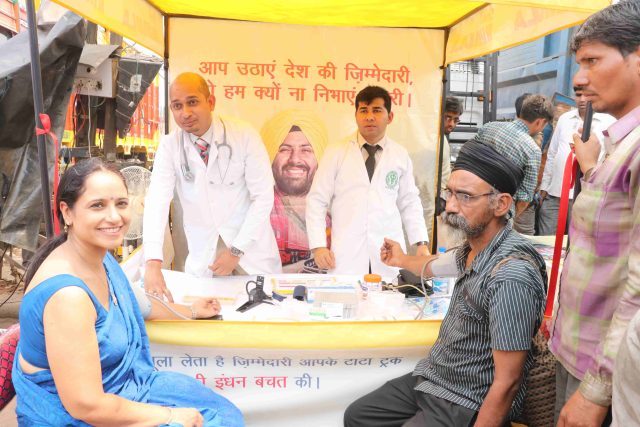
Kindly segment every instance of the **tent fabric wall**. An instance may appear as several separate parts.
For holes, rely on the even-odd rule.
[[[447,64],[484,55],[495,51],[527,42],[557,30],[570,27],[582,23],[592,12],[577,12],[566,10],[543,9],[524,6],[494,4],[482,9],[451,29],[446,48],[446,60]]]
[[[301,6],[300,0],[280,0],[276,1],[256,0],[193,1],[189,0],[152,0],[158,7],[170,15],[185,15],[225,19],[308,25],[339,26],[437,28],[445,27],[482,6],[483,2],[469,1],[431,0],[427,2],[420,0],[399,0],[391,2],[387,0],[371,0],[356,2],[345,2],[341,0],[330,0],[314,1],[312,6]]]
[[[429,221],[433,214],[435,157],[439,126],[442,70],[438,69],[444,54],[444,33],[439,30],[305,26],[206,19],[170,18],[169,27],[173,35],[169,44],[170,57],[169,81],[184,71],[200,72],[211,87],[217,100],[216,113],[239,117],[260,129],[277,112],[294,109],[311,111],[326,126],[329,143],[339,142],[356,130],[353,102],[356,93],[367,85],[379,85],[388,89],[394,99],[392,110],[396,117],[387,129],[387,134],[407,149],[412,158],[418,187],[421,195],[425,218]],[[208,40],[206,50],[192,40]]]
[[[457,41],[452,47],[448,46],[446,64],[464,58],[475,57],[536,38],[565,27],[579,23],[592,13],[609,5],[609,0],[493,0],[483,2],[462,0],[400,0],[394,3],[383,0],[369,0],[346,5],[341,0],[323,0],[314,2],[313,6],[301,6],[299,0],[223,0],[214,2],[201,0],[53,0],[59,4],[70,9],[86,18],[141,44],[162,56],[164,52],[163,16],[186,16],[310,25],[405,27],[452,29]],[[487,38],[486,34],[498,30],[502,35]],[[487,16],[491,17],[490,25],[485,28]],[[508,25],[517,22],[518,26]]]
[[[91,21],[140,44],[162,56],[164,48],[164,36],[163,13],[145,0],[53,0],[53,1]]]

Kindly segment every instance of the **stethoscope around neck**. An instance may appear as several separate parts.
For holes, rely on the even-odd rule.
[[[195,177],[189,165],[187,157],[184,137],[185,131],[181,129],[180,132],[181,160],[181,171],[185,180],[189,182],[194,182]],[[222,148],[226,148],[228,153],[227,161],[227,165],[224,176],[220,176],[223,184],[226,176],[233,153],[232,147],[228,144],[227,139],[226,125],[222,119],[220,118],[223,128],[223,142],[219,144],[215,142],[218,153],[218,159],[220,156]],[[219,164],[218,165],[219,173],[221,175]],[[215,129],[214,134],[215,136]]]

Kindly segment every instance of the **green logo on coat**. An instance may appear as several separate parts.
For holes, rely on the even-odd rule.
[[[395,171],[391,171],[389,172],[388,172],[385,179],[387,189],[394,189],[398,184],[398,173]]]

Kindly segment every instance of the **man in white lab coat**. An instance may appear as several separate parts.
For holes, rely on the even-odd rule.
[[[230,118],[222,118],[213,114],[216,101],[203,78],[195,73],[182,73],[174,80],[169,91],[171,112],[179,128],[162,138],[155,157],[151,182],[145,201],[143,236],[146,267],[144,279],[146,291],[173,300],[161,274],[162,248],[170,203],[176,188],[184,214],[184,227],[189,253],[185,265],[185,272],[201,277],[209,277],[213,275],[281,273],[281,265],[276,241],[268,218],[273,205],[273,180],[268,155],[258,133],[246,123]]]
[[[390,94],[382,87],[368,86],[357,95],[355,103],[356,109],[355,115],[358,131],[342,142],[328,147],[322,158],[306,201],[306,220],[309,243],[318,266],[337,274],[365,274],[369,271],[387,276],[397,274],[397,269],[383,264],[378,256],[385,237],[395,236],[394,240],[404,243],[403,224],[410,243],[417,246],[417,254],[428,255],[428,236],[423,209],[415,183],[412,163],[406,149],[385,135],[387,125],[393,121]],[[326,248],[326,215],[328,211],[332,217],[331,238],[331,248]]]

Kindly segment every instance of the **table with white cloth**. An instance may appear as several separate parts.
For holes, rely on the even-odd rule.
[[[405,307],[393,316],[381,310],[379,319],[371,308],[360,311],[359,319],[312,321],[310,304],[288,299],[276,305],[262,304],[243,313],[234,310],[246,300],[245,284],[249,280],[255,280],[255,276],[240,276],[203,279],[172,271],[162,271],[176,302],[189,302],[200,296],[215,296],[221,300],[223,320],[186,320],[148,321],[146,325],[155,369],[182,372],[199,380],[212,389],[228,398],[243,411],[248,426],[341,426],[344,410],[352,401],[382,385],[385,381],[410,372],[436,340],[441,322],[436,314],[432,320],[413,320],[413,311]],[[134,255],[122,265],[133,284],[140,279],[139,262]],[[290,281],[292,276],[286,275],[273,276],[265,275],[265,292],[270,295],[278,280]],[[342,283],[352,279],[346,277],[305,275],[310,282],[332,280]]]

